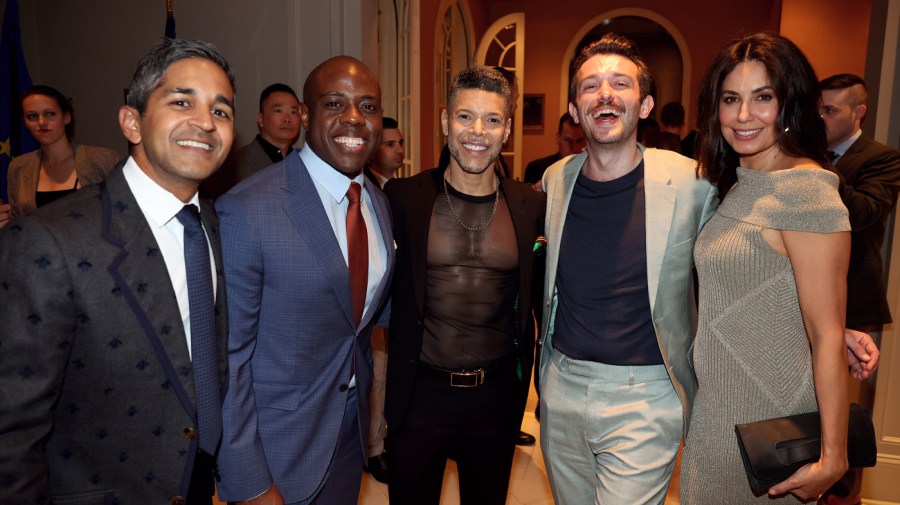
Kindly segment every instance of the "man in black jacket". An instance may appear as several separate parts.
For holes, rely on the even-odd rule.
[[[409,178],[390,181],[384,188],[391,203],[398,257],[393,285],[385,415],[390,431],[387,450],[390,460],[389,488],[391,504],[439,504],[445,463],[449,457],[458,462],[461,504],[498,505],[506,501],[515,443],[524,410],[534,356],[533,305],[541,300],[533,294],[533,246],[543,231],[545,196],[524,184],[498,175],[492,168],[510,129],[510,87],[497,70],[479,66],[464,69],[454,80],[441,122],[448,141],[450,164]]]
[[[834,168],[842,177],[841,196],[848,209],[851,226],[851,256],[848,274],[846,327],[870,333],[877,344],[880,340],[882,326],[892,321],[887,299],[881,251],[888,219],[897,199],[897,192],[900,187],[900,151],[875,141],[863,133],[860,126],[867,112],[867,88],[863,79],[853,74],[837,74],[821,81],[822,97],[820,112],[825,122],[829,152]],[[858,504],[861,472],[852,470],[823,496],[820,503],[835,504]],[[874,393],[872,382],[864,382],[859,392],[859,403],[871,410]]]

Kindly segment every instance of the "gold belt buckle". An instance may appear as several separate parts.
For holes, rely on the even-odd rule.
[[[458,372],[450,372],[450,383],[451,387],[476,387],[483,384],[485,369],[477,369],[475,370],[466,370]]]

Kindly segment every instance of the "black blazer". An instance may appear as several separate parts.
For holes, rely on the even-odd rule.
[[[852,231],[851,238],[851,254],[848,277],[847,327],[854,328],[891,323],[891,316],[886,297],[881,250],[888,218],[897,198],[897,192],[900,187],[900,151],[874,141],[863,133],[837,162],[835,168],[842,178],[841,196],[848,209]]]
[[[165,262],[150,228],[119,167],[102,184],[87,187],[8,224],[0,236],[0,395],[0,504],[44,503],[50,494],[57,503],[79,496],[83,503],[168,503],[172,496],[186,496],[197,448],[194,381],[182,320]],[[201,216],[212,246],[217,267],[216,320],[220,386],[225,394],[227,324],[225,290],[218,225],[211,205],[201,201]]]
[[[551,155],[531,161],[526,167],[524,174],[524,183],[532,184],[541,181],[545,171],[553,164],[560,160],[562,155],[558,152]]]
[[[416,372],[423,341],[423,321],[428,232],[435,198],[440,191],[444,170],[439,168],[426,171],[409,178],[392,180],[384,187],[392,206],[394,225],[394,235],[397,245],[397,260],[392,292],[385,416],[389,426],[400,426],[406,416],[417,376]],[[521,395],[521,410],[523,414],[534,360],[535,331],[533,313],[540,313],[540,293],[534,289],[535,256],[532,251],[537,237],[543,234],[546,197],[526,184],[502,177],[501,187],[509,208],[517,238],[519,261],[519,277],[518,350],[523,372]]]

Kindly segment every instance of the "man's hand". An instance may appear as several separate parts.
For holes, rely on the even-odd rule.
[[[237,502],[237,505],[284,505],[284,499],[273,482],[271,487],[263,494],[250,500]]]
[[[0,203],[0,230],[11,220],[10,210],[11,212],[11,205],[3,203]]]
[[[844,334],[845,340],[848,350],[848,359],[850,366],[852,377],[858,380],[863,380],[869,377],[874,373],[878,366],[880,357],[880,352],[869,334],[862,332],[845,328]]]

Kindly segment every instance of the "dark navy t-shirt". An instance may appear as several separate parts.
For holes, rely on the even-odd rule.
[[[646,247],[646,223],[643,160],[635,169],[618,179],[600,182],[591,180],[580,173],[574,187],[561,239],[557,271],[558,308],[556,312],[553,341],[554,347],[569,357],[614,365],[650,365],[663,363],[652,322],[648,293]]]

